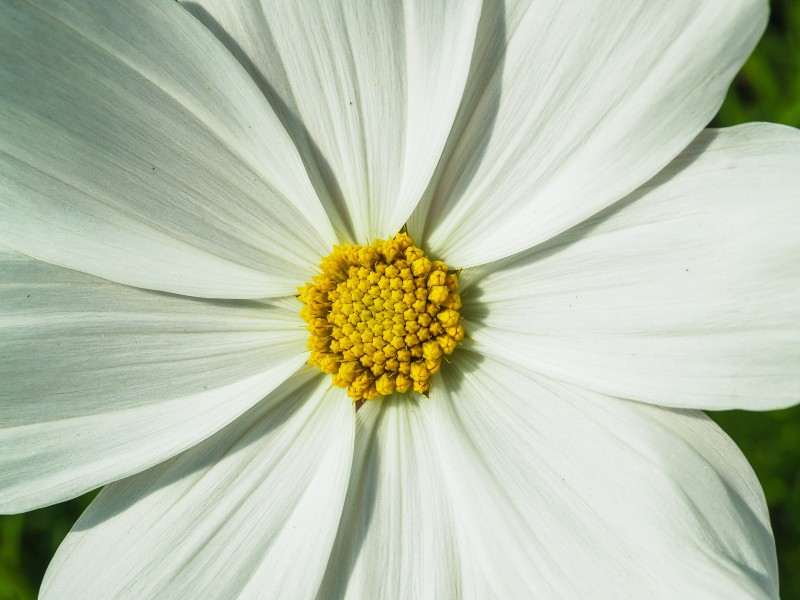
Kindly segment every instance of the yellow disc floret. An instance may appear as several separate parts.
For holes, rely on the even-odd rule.
[[[457,274],[440,261],[430,261],[405,232],[386,240],[376,240],[369,246],[350,245],[337,246],[320,265],[321,273],[299,290],[299,297],[304,306],[300,314],[308,323],[310,356],[309,363],[332,375],[333,384],[348,389],[348,394],[356,401],[373,399],[397,392],[429,392],[431,375],[439,371],[443,357],[452,353],[465,335],[459,312],[461,307]]]

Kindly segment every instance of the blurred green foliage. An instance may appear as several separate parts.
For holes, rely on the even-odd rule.
[[[732,411],[708,413],[737,443],[747,457],[754,469],[765,492],[776,542],[780,574],[781,597],[786,600],[800,598],[800,406],[784,410],[758,413],[741,411]]]
[[[49,562],[58,547],[74,523],[96,494],[92,492],[74,500],[18,515],[0,517],[0,600],[31,600],[35,598]]]
[[[712,124],[716,126],[728,126],[751,121],[768,121],[800,127],[800,0],[780,0],[771,2],[771,13],[768,28],[756,49],[737,76],[721,109]]]
[[[734,411],[715,413],[711,415],[737,442],[753,466],[765,491],[775,534],[781,572],[781,594],[783,598],[800,598],[800,406],[791,409],[761,413]],[[724,104],[712,125],[720,127],[753,121],[769,121],[800,127],[800,0],[773,1],[769,28],[756,50],[737,77]],[[29,600],[34,599],[50,559],[74,522],[97,492],[93,492],[74,500],[20,515],[0,516],[0,600]]]

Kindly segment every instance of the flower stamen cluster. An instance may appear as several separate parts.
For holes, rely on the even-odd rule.
[[[430,261],[405,232],[386,240],[375,240],[370,246],[348,245],[336,246],[320,265],[321,273],[299,290],[299,299],[305,304],[300,314],[308,324],[309,363],[332,375],[333,384],[348,390],[348,395],[357,401],[373,399],[396,392],[414,391],[425,394],[430,390],[430,377],[440,370],[443,356],[452,354],[465,335],[459,311],[461,307],[457,274],[440,261]]]

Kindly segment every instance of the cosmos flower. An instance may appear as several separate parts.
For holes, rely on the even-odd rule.
[[[8,514],[51,504],[106,485],[63,543],[44,578],[44,598],[329,598],[776,597],[778,587],[773,539],[761,488],[739,449],[699,409],[773,409],[797,402],[800,343],[800,133],[767,123],[703,131],[766,24],[767,5],[755,0],[657,3],[445,0],[345,2],[7,0],[0,9],[1,281],[0,508]],[[383,289],[413,294],[417,308]]]

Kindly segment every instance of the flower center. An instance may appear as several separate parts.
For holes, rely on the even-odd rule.
[[[299,290],[299,299],[305,304],[300,314],[308,322],[310,358],[308,362],[331,374],[334,385],[347,389],[354,401],[368,400],[398,392],[414,391],[425,394],[430,390],[430,376],[439,371],[443,356],[451,354],[466,335],[458,313],[461,307],[457,274],[440,261],[430,261],[405,232],[385,240],[376,240],[369,246],[349,245],[337,246],[320,264],[321,273]]]

